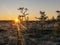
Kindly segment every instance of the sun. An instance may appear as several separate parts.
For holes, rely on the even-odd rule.
[[[15,19],[15,22],[18,23],[20,22],[19,19]]]

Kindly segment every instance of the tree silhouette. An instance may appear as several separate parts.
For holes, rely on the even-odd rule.
[[[55,23],[56,21],[55,17],[53,15],[51,21]]]
[[[57,20],[60,21],[60,11],[59,10],[55,11],[58,13]]]
[[[35,17],[37,19],[39,19],[42,30],[43,30],[44,27],[43,26],[46,22],[47,17],[48,18],[45,13],[44,11],[40,11],[40,15],[41,14],[39,18]]]
[[[47,17],[48,18],[45,13],[46,12],[40,11],[41,17],[41,21],[46,21]]]
[[[58,30],[60,30],[60,11],[59,10],[55,11],[58,13],[57,20],[58,26]]]

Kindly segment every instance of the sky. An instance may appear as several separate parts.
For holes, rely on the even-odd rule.
[[[21,15],[20,14],[19,10],[16,10],[20,7],[28,8],[28,13],[29,13],[28,17],[29,15],[29,20],[36,20],[35,17],[40,17],[40,13],[39,12],[41,11],[45,11],[47,16],[50,18],[52,18],[53,15],[56,19],[57,15],[56,10],[60,10],[60,0],[0,0],[0,20],[13,20],[17,18],[19,16],[17,15]]]

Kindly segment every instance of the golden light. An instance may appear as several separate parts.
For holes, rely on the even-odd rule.
[[[20,23],[19,19],[15,19],[16,24],[17,23]]]

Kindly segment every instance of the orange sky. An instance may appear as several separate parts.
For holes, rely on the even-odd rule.
[[[28,10],[29,14],[29,20],[36,20],[35,17],[40,17],[40,15],[39,11],[41,10],[45,11],[47,16],[50,18],[53,16],[56,18],[57,14],[56,15],[56,10],[60,10],[60,6],[59,3],[60,5],[60,0],[0,0],[0,20],[15,20],[18,16],[20,14],[18,10],[16,10],[20,7],[24,7],[30,9]]]

